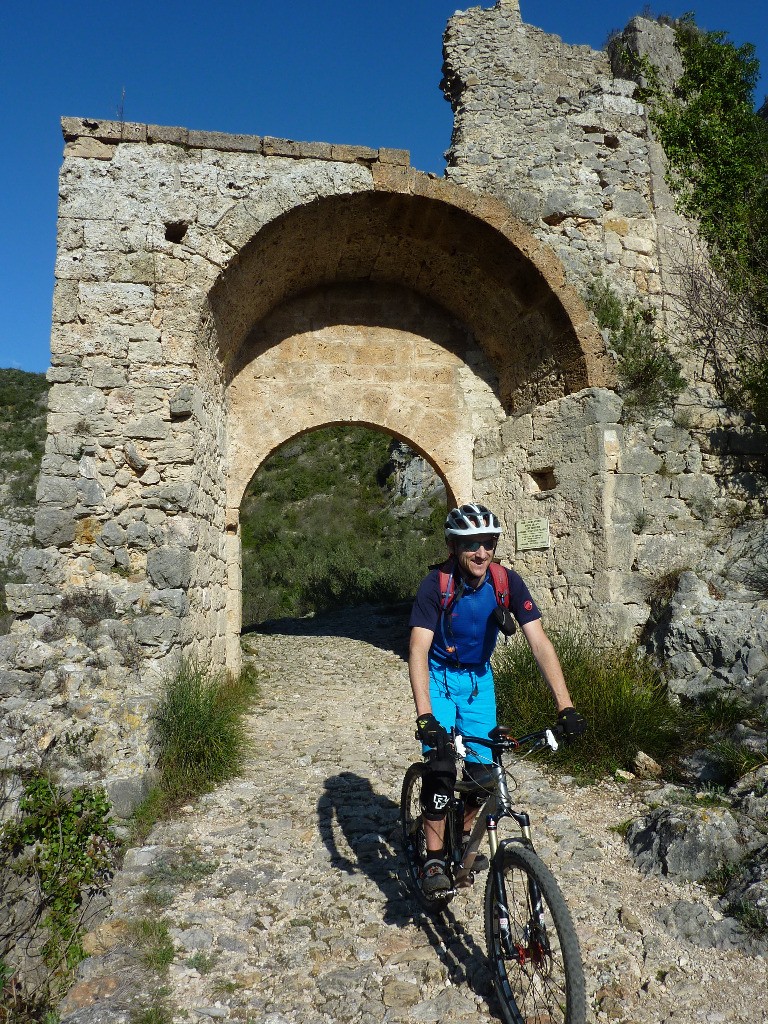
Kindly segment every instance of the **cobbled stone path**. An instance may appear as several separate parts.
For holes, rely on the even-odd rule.
[[[485,962],[482,916],[482,880],[455,899],[443,917],[422,916],[408,897],[399,850],[398,807],[400,784],[407,765],[418,756],[404,654],[407,637],[403,613],[359,609],[346,614],[285,624],[286,631],[250,635],[244,643],[260,669],[262,697],[249,721],[253,752],[244,775],[187,808],[178,821],[157,826],[144,848],[130,851],[115,884],[112,915],[88,937],[89,957],[61,1012],[71,1022],[136,1020],[135,1001],[156,998],[160,982],[139,971],[139,953],[127,938],[127,922],[138,917],[163,917],[176,947],[162,999],[177,1020],[234,1019],[260,1024],[442,1022],[483,1024],[499,1019]],[[591,1021],[662,1022],[759,1022],[768,1020],[765,958],[696,946],[670,933],[655,916],[670,905],[718,917],[704,889],[641,876],[632,865],[622,839],[611,828],[642,812],[641,794],[611,781],[591,788],[547,777],[527,761],[515,766],[519,804],[531,812],[537,848],[558,879],[574,916],[585,962]]]

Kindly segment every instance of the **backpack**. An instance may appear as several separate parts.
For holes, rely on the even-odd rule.
[[[489,571],[497,602],[496,620],[503,634],[508,637],[515,631],[514,619],[508,610],[510,605],[509,580],[507,572],[499,562],[491,561]],[[445,628],[445,617],[457,599],[455,580],[456,560],[452,557],[439,566],[440,613],[441,627],[445,649],[450,653],[455,653],[455,647],[448,645]]]

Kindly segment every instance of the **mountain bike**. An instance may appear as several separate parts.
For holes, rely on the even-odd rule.
[[[401,799],[401,823],[409,887],[421,907],[431,913],[440,913],[474,878],[473,865],[485,833],[491,849],[484,896],[484,924],[490,966],[503,1015],[508,1024],[584,1024],[586,1017],[585,980],[578,941],[567,905],[554,876],[534,851],[529,814],[513,808],[502,758],[508,753],[529,754],[545,747],[558,749],[553,730],[545,729],[514,740],[506,728],[498,725],[487,737],[453,736],[457,760],[466,756],[467,748],[484,747],[492,754],[482,781],[457,778],[454,794],[448,806],[445,833],[446,870],[453,887],[438,898],[429,898],[421,891],[420,876],[427,852],[421,805],[422,785],[428,762],[411,764],[404,777]],[[465,797],[477,798],[485,797],[465,847],[463,836]],[[520,828],[520,836],[498,840],[498,821],[511,817]]]

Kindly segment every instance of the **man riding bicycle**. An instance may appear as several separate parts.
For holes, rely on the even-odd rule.
[[[417,714],[417,737],[433,752],[423,784],[423,813],[427,852],[421,882],[424,895],[434,899],[452,888],[445,870],[444,839],[446,813],[456,780],[456,762],[449,732],[454,726],[459,734],[487,736],[497,723],[494,684],[490,661],[501,628],[508,631],[509,612],[499,607],[498,592],[489,570],[502,528],[497,516],[481,504],[466,504],[449,512],[445,522],[445,538],[451,556],[441,576],[440,568],[433,569],[419,586],[410,621],[409,675]],[[556,652],[543,629],[540,614],[523,579],[513,570],[506,568],[509,610],[518,622],[540,670],[553,695],[558,711],[558,723],[567,737],[583,734],[587,724],[573,707]],[[465,774],[482,788],[485,772],[476,755],[469,751],[465,760]],[[482,799],[475,805],[467,798],[464,829],[468,833]],[[487,867],[486,858],[476,858],[475,869]],[[441,592],[441,580],[448,578],[449,586]]]

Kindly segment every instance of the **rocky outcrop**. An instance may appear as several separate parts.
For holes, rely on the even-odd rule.
[[[727,593],[718,589],[717,584],[690,571],[681,573],[676,591],[662,614],[653,634],[654,649],[667,674],[670,691],[677,696],[696,698],[724,690],[730,697],[738,697],[757,711],[763,711],[768,698],[768,598],[723,580],[728,587]]]
[[[420,518],[426,518],[438,504],[444,507],[446,500],[445,485],[428,461],[403,442],[395,441],[391,447],[387,469],[391,474],[387,482],[392,495],[391,506],[392,514],[398,518],[413,516]]]
[[[728,920],[721,920],[702,913],[702,909],[684,901],[661,912],[659,920],[679,934],[702,946],[750,948],[768,953],[768,763],[746,775],[734,786],[714,799],[704,791],[691,802],[692,792],[672,785],[646,791],[645,798],[650,810],[632,823],[627,832],[627,843],[634,862],[643,873],[705,883],[717,891],[720,911]]]

